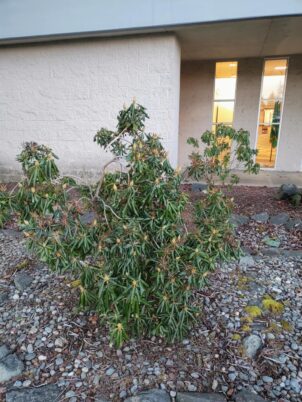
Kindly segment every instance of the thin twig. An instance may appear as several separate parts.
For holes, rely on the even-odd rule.
[[[103,166],[100,178],[96,189],[95,194],[93,199],[96,200],[97,196],[98,197],[103,181],[105,175],[105,171],[106,169],[110,164],[115,162],[121,158],[118,157],[114,157],[113,159],[108,162]]]
[[[111,145],[117,141],[126,131],[126,127],[125,129],[121,131],[122,132],[117,135],[119,136],[117,136],[105,147],[105,151],[107,151]]]

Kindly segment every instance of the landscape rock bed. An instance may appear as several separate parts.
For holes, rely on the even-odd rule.
[[[249,218],[248,222],[237,227],[237,235],[241,242],[242,246],[246,248],[250,253],[255,254],[259,253],[263,249],[270,247],[290,250],[300,250],[302,247],[302,219],[301,222],[301,226],[294,227],[290,230],[284,225],[275,225],[268,223],[259,223]]]
[[[243,257],[239,263],[222,264],[209,278],[209,285],[195,295],[196,305],[201,307],[201,313],[194,330],[181,344],[169,345],[158,338],[131,340],[119,351],[110,346],[106,330],[99,327],[97,314],[80,312],[77,308],[78,292],[70,286],[72,278],[67,275],[57,276],[28,255],[23,241],[18,232],[3,230],[0,234],[0,343],[6,354],[13,355],[25,366],[20,375],[0,384],[0,399],[11,401],[34,401],[39,388],[44,385],[52,386],[53,400],[86,401],[122,400],[138,394],[147,389],[162,389],[169,398],[180,400],[181,392],[190,392],[188,401],[202,401],[195,392],[219,393],[221,400],[253,401],[244,397],[247,390],[271,401],[298,402],[302,397],[302,312],[302,255],[263,255],[266,249],[259,236],[250,235],[250,245],[256,255]],[[282,305],[282,310],[276,314],[263,308],[263,301],[267,295]],[[247,306],[257,307],[262,311],[255,317],[249,317]],[[247,357],[247,346],[252,342],[255,348],[252,359]],[[285,243],[289,232],[276,225],[277,234],[283,233]],[[239,236],[248,237],[242,226],[238,228]],[[267,231],[271,225],[260,224]],[[32,399],[24,399],[27,395],[33,395]],[[134,402],[144,399],[128,399]],[[249,221],[249,225],[260,225]],[[293,244],[290,238],[289,247]]]
[[[194,329],[182,343],[171,345],[158,338],[131,340],[118,351],[110,345],[107,331],[99,325],[97,314],[78,311],[78,290],[71,287],[72,277],[67,274],[57,276],[27,253],[22,235],[12,221],[9,229],[0,231],[0,400],[11,402],[89,401],[166,402],[208,402],[212,401],[259,402],[266,400],[274,402],[297,402],[302,400],[302,234],[301,230],[302,208],[293,206],[286,201],[277,201],[271,189],[235,187],[235,214],[241,218],[236,230],[246,255],[237,262],[222,264],[208,278],[208,286],[195,294],[195,303],[201,311]],[[190,195],[193,199],[200,197],[200,190]]]

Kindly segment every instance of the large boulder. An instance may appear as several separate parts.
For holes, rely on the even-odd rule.
[[[170,402],[170,397],[168,393],[166,391],[157,389],[153,389],[145,392],[143,392],[135,396],[130,397],[125,400],[125,402]]]
[[[251,392],[247,390],[241,390],[235,397],[235,402],[265,402],[265,400],[261,397],[256,394]]]
[[[280,213],[276,215],[270,217],[270,223],[276,225],[284,225],[289,219],[289,215],[286,213]]]
[[[20,375],[23,371],[24,370],[24,366],[22,362],[18,358],[15,354],[10,354],[3,358],[0,362],[0,383],[5,382],[16,376]]]
[[[181,392],[177,394],[176,398],[176,402],[226,402],[226,398],[222,395],[217,393],[208,393],[188,392]]]
[[[27,289],[30,285],[32,283],[33,279],[30,275],[24,272],[21,272],[16,275],[14,279],[14,283],[17,289],[22,292]]]
[[[282,184],[279,189],[278,191],[277,198],[280,199],[287,199],[299,193],[299,189],[298,188],[295,184],[290,183],[288,184]]]
[[[288,230],[295,230],[302,231],[302,220],[298,218],[292,218],[294,219],[290,219],[286,222],[285,227]]]
[[[0,348],[0,361],[8,355],[10,354],[10,352],[9,348],[5,345],[1,345]]]
[[[23,235],[22,232],[12,229],[0,229],[0,234],[1,234],[6,237],[10,237],[16,239],[22,239]]]
[[[249,217],[244,215],[236,214],[232,214],[230,220],[230,221],[235,227],[240,226],[248,223],[249,221]]]
[[[245,255],[240,257],[239,264],[241,268],[246,268],[254,266],[255,264],[254,258],[250,255]]]
[[[269,214],[267,212],[263,212],[261,213],[255,214],[251,216],[251,219],[259,223],[267,223],[269,218]]]
[[[1,292],[0,293],[0,306],[4,304],[9,298],[9,292],[5,290]]]
[[[54,402],[59,400],[60,391],[59,387],[55,384],[51,384],[43,386],[36,388],[28,388],[12,389],[6,393],[6,402]]]

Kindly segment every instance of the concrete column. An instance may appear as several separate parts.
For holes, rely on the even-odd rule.
[[[260,99],[263,59],[259,58],[252,58],[248,59],[240,59],[238,62],[237,87],[236,92],[235,108],[233,126],[236,129],[244,129],[250,132],[250,140],[252,148],[256,148],[258,120],[259,103]]]
[[[180,104],[180,138],[179,157],[180,165],[184,166],[188,164],[188,154],[192,151],[192,147],[186,144],[189,137],[199,138],[204,131],[211,129],[212,121],[213,100],[214,92],[215,61],[187,61],[182,63],[181,68],[181,81]]]
[[[298,55],[294,56],[290,56],[289,59],[288,73],[285,93],[283,114],[281,124],[281,129],[278,147],[276,165],[276,169],[280,171],[298,172],[302,172],[302,127],[301,122],[302,100],[302,55]]]

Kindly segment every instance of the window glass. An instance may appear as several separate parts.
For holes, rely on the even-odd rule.
[[[217,124],[232,125],[233,121],[236,90],[237,73],[237,69],[238,63],[235,61],[230,61],[226,62],[216,62],[215,77],[214,100],[213,104],[212,127],[214,132]]]
[[[285,84],[287,69],[287,59],[276,59],[272,60],[266,60],[264,66],[259,113],[257,146],[258,152],[256,160],[263,168],[271,168],[275,167],[278,142],[280,134],[280,124],[282,112],[282,105],[284,96]]]
[[[220,124],[224,123],[224,124],[233,122],[234,106],[234,101],[220,101],[218,102],[214,102],[213,109],[213,123],[218,124]]]
[[[216,78],[215,83],[215,100],[235,99],[236,83],[236,78],[231,77],[233,78]]]
[[[271,99],[282,98],[284,86],[287,67],[287,59],[283,59],[279,60],[265,60],[263,79],[262,88],[262,99]]]

